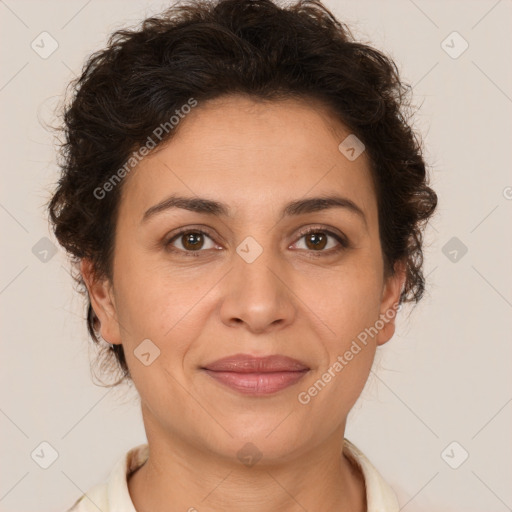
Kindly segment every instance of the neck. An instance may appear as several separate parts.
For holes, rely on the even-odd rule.
[[[178,436],[156,435],[155,431],[147,428],[149,451],[149,457],[145,464],[129,477],[128,486],[131,497],[137,512],[196,512],[232,511],[259,512],[266,510],[289,512],[300,510],[322,510],[326,512],[366,512],[366,499],[364,479],[360,471],[343,452],[344,426],[324,442],[296,455],[276,460],[263,457],[253,465],[244,465],[238,460],[194,446]]]

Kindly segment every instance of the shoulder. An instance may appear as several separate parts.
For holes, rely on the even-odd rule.
[[[103,512],[110,512],[114,510],[123,510],[123,512],[136,512],[129,493],[127,481],[130,474],[144,464],[149,455],[148,444],[142,444],[130,450],[117,461],[110,474],[107,481],[96,485],[91,488],[74,503],[66,512],[96,512],[100,510]]]
[[[82,495],[66,512],[85,512],[102,510],[104,512],[108,512],[107,484],[103,483],[95,486],[88,490],[86,494]]]
[[[398,512],[400,510],[396,493],[384,479],[363,452],[359,449],[347,439],[345,439],[343,450],[346,454],[360,469],[363,475],[365,481],[367,504],[367,512]]]

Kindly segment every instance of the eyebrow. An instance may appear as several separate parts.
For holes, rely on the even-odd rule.
[[[182,209],[198,213],[216,216],[220,216],[231,217],[230,207],[224,203],[204,198],[196,197],[189,197],[173,195],[149,208],[144,214],[140,223],[146,222],[152,217],[162,212],[174,209]],[[325,210],[335,208],[343,208],[359,216],[367,226],[366,216],[363,211],[358,205],[348,198],[336,195],[326,195],[326,196],[307,198],[293,201],[286,204],[281,213],[281,219],[288,216],[296,216]]]

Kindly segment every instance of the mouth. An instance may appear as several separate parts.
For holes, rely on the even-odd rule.
[[[218,360],[201,368],[206,374],[221,384],[241,393],[255,396],[273,394],[297,383],[309,372],[310,368],[305,364],[295,359],[280,355],[274,355],[263,357],[258,357],[242,354],[232,356]]]

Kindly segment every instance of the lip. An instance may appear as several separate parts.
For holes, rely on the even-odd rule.
[[[310,369],[307,365],[297,360],[281,355],[274,355],[263,357],[256,357],[244,354],[239,354],[218,360],[201,368],[205,373],[220,383],[241,393],[255,396],[275,393],[297,383]]]
[[[263,357],[259,357],[243,354],[226,357],[205,365],[203,368],[208,370],[222,372],[251,373],[287,372],[294,371],[302,371],[311,369],[307,365],[295,359],[282,355],[272,355]]]

